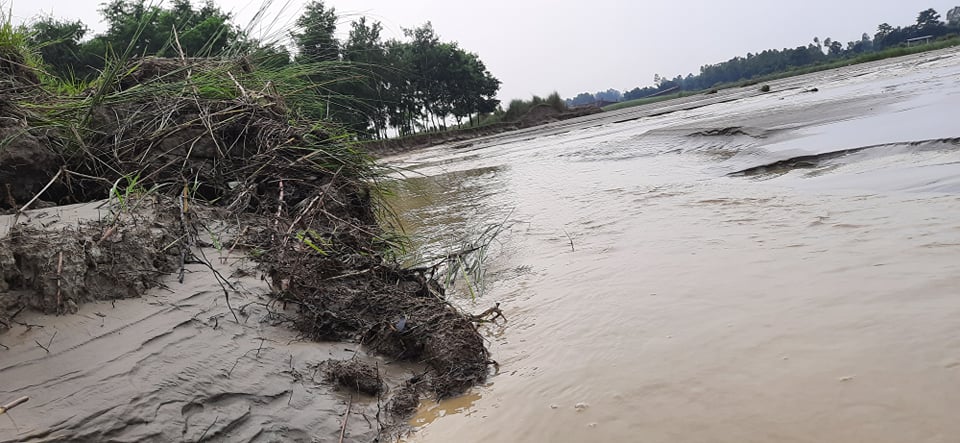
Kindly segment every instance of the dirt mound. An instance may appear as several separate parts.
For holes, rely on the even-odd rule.
[[[319,340],[331,340],[360,337],[362,343],[379,353],[400,359],[425,362],[433,371],[425,377],[432,391],[441,397],[457,394],[484,379],[490,360],[482,339],[471,320],[449,305],[443,298],[443,290],[436,283],[415,272],[401,270],[396,267],[358,263],[353,266],[337,266],[319,254],[299,254],[286,257],[275,255],[265,261],[273,267],[271,273],[274,288],[282,288],[281,300],[299,305],[302,314],[296,326],[310,337]]]
[[[152,277],[175,269],[178,255],[181,271],[203,241],[203,221],[235,225],[233,249],[250,251],[260,262],[278,300],[297,305],[299,314],[294,323],[304,336],[314,339],[356,340],[387,356],[426,363],[431,372],[418,380],[416,393],[431,392],[441,397],[457,394],[486,377],[489,358],[471,318],[448,305],[438,283],[384,258],[386,244],[371,194],[376,191],[377,168],[368,156],[316,122],[303,120],[266,84],[248,73],[242,62],[197,63],[185,68],[183,60],[153,60],[144,62],[113,92],[81,109],[66,106],[54,111],[60,119],[75,116],[79,130],[45,144],[40,141],[13,153],[24,158],[31,152],[57,148],[54,157],[27,167],[8,168],[4,162],[1,177],[13,186],[35,177],[26,194],[12,194],[12,207],[36,191],[36,184],[60,173],[44,197],[60,201],[88,201],[131,194],[155,197],[171,210],[159,224],[128,219],[110,226],[95,224],[46,236],[23,228],[4,240],[4,282],[8,295],[32,290],[36,296],[16,302],[52,313],[69,311],[70,302],[135,295],[156,282]],[[192,214],[213,207],[204,221]],[[224,287],[228,305],[230,288]]]
[[[39,83],[39,79],[36,72],[28,66],[27,60],[23,54],[7,45],[2,45],[0,48],[0,91],[2,96],[18,93],[27,90],[34,90]]]
[[[553,121],[559,120],[560,111],[547,104],[540,104],[535,106],[520,118],[519,123],[523,127],[537,125]]]
[[[327,379],[349,389],[372,396],[378,395],[385,389],[385,385],[379,374],[378,369],[374,366],[356,359],[346,360],[336,360],[332,359],[324,362],[324,374]]]
[[[174,82],[183,81],[194,72],[206,72],[218,70],[230,70],[237,73],[250,73],[254,69],[247,59],[189,58],[185,59],[175,58],[147,57],[130,63],[125,71],[127,74],[122,77],[119,85],[123,90],[137,85],[154,81]]]
[[[139,296],[150,288],[157,287],[163,274],[175,270],[175,253],[167,251],[166,247],[176,242],[176,234],[171,232],[161,216],[138,216],[122,222],[101,220],[51,231],[23,225],[16,225],[8,235],[0,239],[0,330],[9,327],[10,318],[27,308],[51,314],[74,313],[79,304],[94,300],[115,299]]]
[[[38,194],[60,168],[60,157],[50,148],[42,137],[35,135],[17,118],[0,118],[0,210],[17,209]]]

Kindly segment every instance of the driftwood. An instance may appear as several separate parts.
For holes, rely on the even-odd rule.
[[[499,307],[501,303],[497,302],[495,306],[486,310],[479,314],[471,316],[471,320],[477,322],[494,322],[497,318],[501,318],[505,321],[507,321],[502,311]]]
[[[26,403],[30,397],[24,396],[19,398],[0,407],[0,415],[1,415],[21,404]]]

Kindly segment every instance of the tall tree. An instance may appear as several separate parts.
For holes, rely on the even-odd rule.
[[[87,26],[80,21],[67,21],[45,16],[30,25],[29,34],[31,42],[38,47],[42,58],[53,72],[64,78],[83,78],[94,73],[94,68],[87,64],[91,62],[98,64],[95,60],[87,60],[82,47],[81,42],[88,30]]]
[[[935,9],[931,8],[920,12],[917,19],[916,25],[918,29],[925,30],[935,28],[941,25],[940,16]]]
[[[298,60],[310,62],[322,62],[339,60],[340,54],[340,46],[335,34],[338,19],[334,8],[327,9],[322,0],[314,0],[307,4],[303,13],[296,21],[296,30],[290,33],[298,53]]]
[[[949,25],[955,27],[960,26],[960,5],[949,10],[946,14],[946,20]]]
[[[133,56],[155,55],[160,56],[178,56],[181,49],[188,56],[200,56],[217,55],[243,39],[242,33],[230,22],[230,15],[222,11],[210,0],[206,1],[199,9],[195,9],[189,0],[174,0],[169,8],[164,8],[142,0],[115,0],[104,4],[100,10],[108,26],[107,31],[95,38],[103,41],[101,45],[118,52],[123,52],[129,45],[133,45]]]

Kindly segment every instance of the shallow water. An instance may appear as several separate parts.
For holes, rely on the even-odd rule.
[[[819,442],[823,441],[954,442],[960,430],[955,411],[960,407],[960,237],[960,53],[943,51],[773,82],[771,94],[761,94],[752,87],[585,118],[455,146],[441,146],[388,160],[416,172],[398,180],[394,203],[423,251],[436,251],[493,223],[508,222],[489,257],[485,292],[475,299],[460,293],[457,303],[474,312],[500,301],[509,322],[483,327],[500,370],[488,383],[459,398],[423,405],[411,423],[419,429],[408,439],[426,442],[471,441]]]

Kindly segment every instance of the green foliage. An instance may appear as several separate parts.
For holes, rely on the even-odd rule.
[[[108,27],[107,32],[96,37],[115,49],[132,44],[132,54],[136,56],[154,55],[164,57],[172,57],[179,56],[182,49],[183,54],[190,57],[199,57],[223,53],[230,46],[237,43],[240,33],[238,29],[230,23],[230,15],[217,8],[212,1],[205,2],[199,9],[195,9],[189,0],[173,0],[170,8],[164,8],[143,0],[115,0],[104,4],[100,10]]]
[[[30,30],[22,26],[13,25],[11,14],[0,9],[0,55],[4,65],[11,64],[13,69],[35,71],[42,65],[42,60],[37,50],[37,46],[30,38]]]
[[[31,36],[17,45],[39,48],[48,70],[54,74],[48,86],[59,93],[73,94],[92,89],[91,103],[96,104],[117,89],[118,82],[132,69],[131,61],[148,56],[179,58],[244,55],[257,69],[245,80],[279,93],[297,116],[331,122],[358,138],[387,137],[391,125],[402,135],[420,131],[446,129],[449,118],[461,125],[468,118],[472,124],[498,107],[495,97],[501,83],[491,75],[478,56],[440,39],[430,23],[405,31],[406,40],[382,40],[383,24],[360,18],[352,23],[348,38],[341,43],[336,36],[338,16],[320,0],[309,2],[290,34],[297,57],[281,44],[252,40],[230,21],[231,17],[209,1],[196,8],[189,0],[175,0],[165,6],[145,0],[110,0],[100,8],[108,30],[85,40],[89,29],[81,22],[45,17],[38,20],[20,37]],[[229,99],[239,95],[232,79],[224,78],[224,72],[204,72],[194,75],[190,87],[203,99]],[[41,67],[39,55],[33,64]]]
[[[85,67],[90,61],[84,59],[85,55],[82,49],[82,39],[88,31],[88,27],[79,21],[66,21],[47,16],[40,19],[30,26],[30,40],[33,45],[38,48],[42,57],[53,71],[63,77],[76,78],[77,75],[84,76],[91,73]]]
[[[196,9],[188,0],[175,0],[166,8],[145,0],[115,0],[103,4],[100,11],[108,27],[104,32],[84,41],[89,29],[82,22],[43,17],[31,24],[29,28],[30,42],[38,48],[49,70],[59,77],[82,81],[91,80],[107,69],[112,59],[149,56],[172,57],[200,57],[224,54],[250,44],[240,30],[230,22],[230,16],[208,1]]]
[[[324,256],[329,255],[327,251],[320,247],[320,245],[327,247],[331,245],[329,240],[313,230],[302,230],[297,232],[296,238],[311,249],[317,253]]]
[[[335,35],[337,24],[337,18],[334,7],[327,9],[322,1],[314,0],[307,4],[304,12],[296,21],[297,29],[290,33],[298,52],[298,60],[310,63],[334,61],[339,59],[339,43]]]

